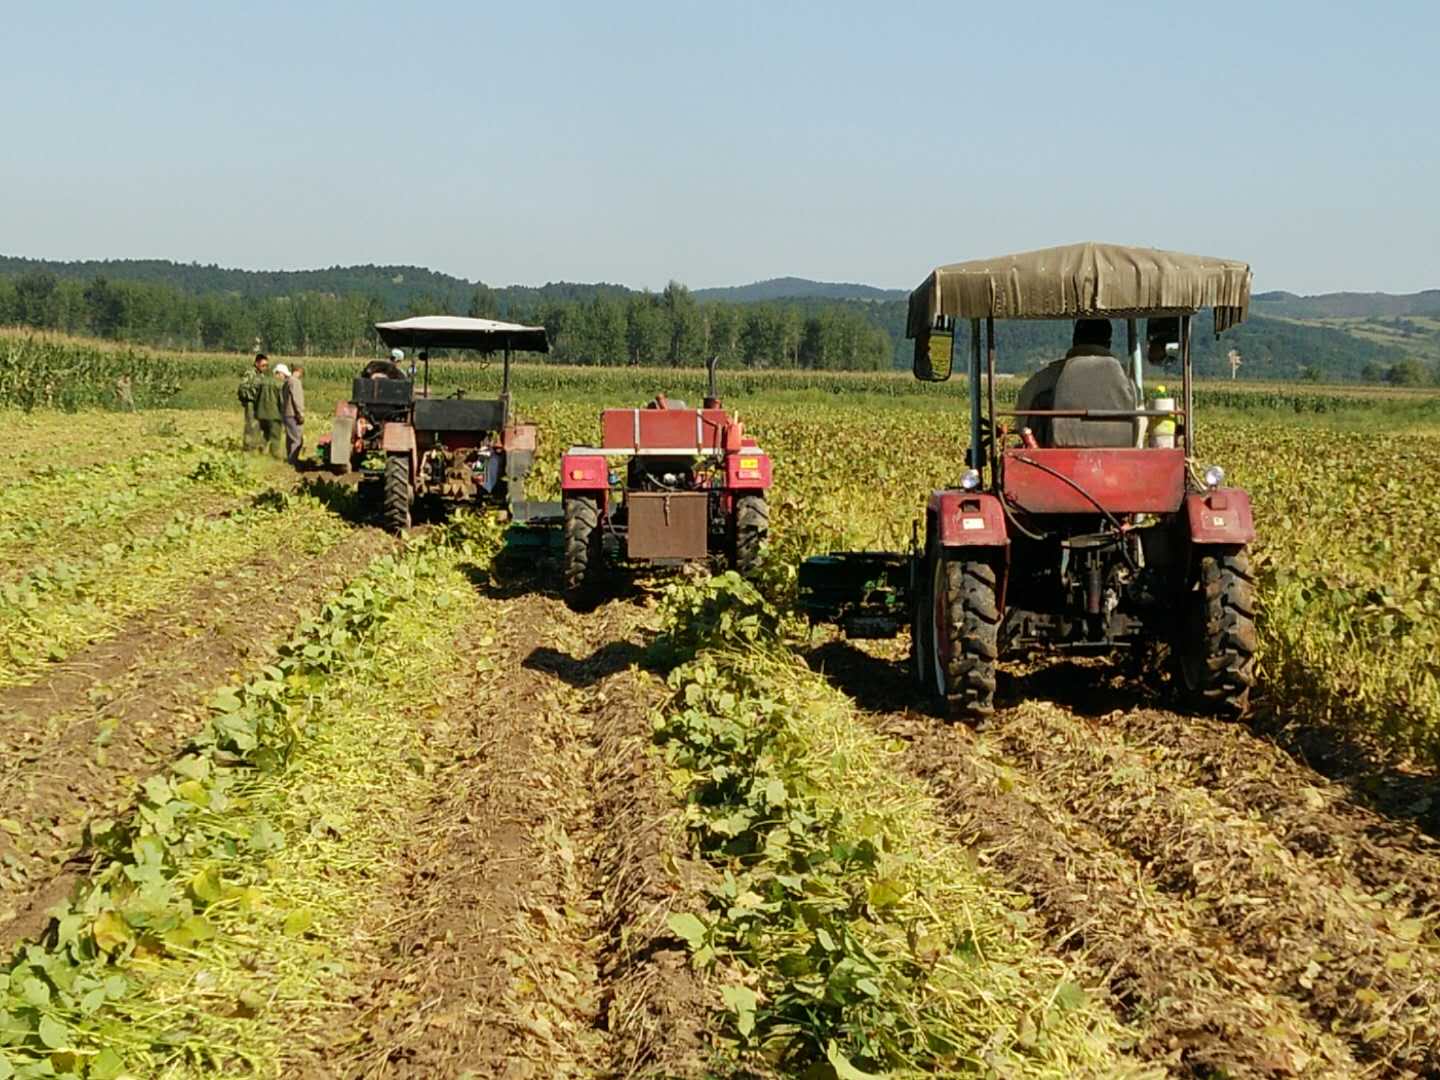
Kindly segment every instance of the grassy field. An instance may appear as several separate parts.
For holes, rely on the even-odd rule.
[[[396,541],[360,520],[352,489],[239,453],[236,357],[167,357],[180,388],[166,409],[3,412],[18,446],[0,465],[0,755],[7,768],[0,809],[0,1077],[425,1076],[1425,1076],[1440,1072],[1440,789],[1440,570],[1425,540],[1440,509],[1440,408],[1434,395],[1286,386],[1202,388],[1201,449],[1255,498],[1261,599],[1259,707],[1247,723],[1226,724],[1176,711],[1166,687],[1093,661],[1006,663],[995,725],[981,733],[937,721],[916,700],[903,667],[905,641],[859,646],[805,626],[785,609],[799,558],[823,550],[905,546],[928,491],[956,481],[968,436],[962,384],[920,387],[906,376],[723,372],[722,394],[775,459],[766,595],[730,575],[657,574],[585,615],[559,602],[554,567],[502,560],[499,522],[465,516]],[[700,392],[698,373],[520,367],[516,405],[542,428],[536,493],[554,495],[561,449],[595,438],[599,407]],[[311,416],[343,394],[353,360],[308,361]],[[493,390],[497,370],[444,364],[435,381]]]

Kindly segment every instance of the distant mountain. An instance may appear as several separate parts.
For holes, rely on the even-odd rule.
[[[1342,292],[1305,296],[1283,291],[1275,291],[1257,294],[1253,298],[1253,309],[1256,313],[1274,317],[1304,319],[1394,317],[1421,316],[1440,317],[1440,288],[1409,294]]]
[[[779,277],[742,286],[707,288],[694,290],[693,294],[697,300],[733,303],[750,303],[783,300],[817,299],[822,300],[863,300],[886,301],[906,298],[908,293],[903,290],[889,290],[863,284],[821,282],[795,277]]]
[[[254,271],[164,260],[90,260],[69,262],[0,256],[0,322],[160,344],[243,348],[261,336],[275,349],[294,337],[293,348],[325,347],[351,349],[376,316],[438,311],[487,314],[545,321],[560,344],[569,340],[577,355],[603,346],[614,353],[657,348],[650,339],[674,343],[674,298],[607,283],[552,282],[541,286],[495,286],[409,265],[365,265],[289,271]],[[1314,372],[1331,379],[1352,379],[1414,359],[1440,369],[1440,288],[1406,295],[1348,292],[1309,296],[1275,290],[1255,295],[1250,320],[1217,342],[1204,329],[1209,320],[1202,316],[1194,343],[1197,368],[1204,375],[1229,375],[1226,353],[1233,347],[1244,356],[1243,378],[1284,379]],[[911,346],[905,339],[907,292],[860,284],[820,282],[791,275],[734,287],[697,289],[691,295],[707,309],[701,323],[723,327],[731,340],[780,340],[812,323],[816,341],[860,339],[867,328],[888,336],[896,366],[908,368]],[[1007,322],[999,333],[1001,370],[1027,371],[1064,351],[1070,331],[1065,323]]]
[[[0,276],[48,273],[60,280],[92,281],[97,277],[169,287],[194,296],[233,296],[256,300],[304,294],[378,297],[388,312],[403,311],[414,305],[428,305],[436,309],[464,311],[482,283],[411,265],[361,265],[308,270],[256,271],[165,260],[134,259],[58,261],[0,255]],[[511,286],[492,289],[502,310],[514,302],[589,300],[597,294],[626,295],[633,291],[619,285],[555,282],[540,286]]]

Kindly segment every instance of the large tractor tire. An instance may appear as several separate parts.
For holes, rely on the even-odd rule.
[[[932,628],[930,641],[921,641],[930,654],[932,692],[944,718],[978,724],[993,715],[1000,616],[997,601],[997,577],[994,567],[981,559],[958,557],[939,550],[931,561],[932,574],[929,595]]]
[[[392,453],[387,455],[383,483],[382,513],[384,525],[387,530],[398,535],[410,528],[413,493],[410,471],[411,460],[409,453]]]
[[[602,535],[599,519],[599,504],[595,498],[586,496],[574,496],[564,499],[563,597],[571,610],[586,611],[593,609],[598,602],[603,558]]]
[[[1186,598],[1186,609],[1181,624],[1181,637],[1174,648],[1180,683],[1194,707],[1236,720],[1248,713],[1255,676],[1256,640],[1254,582],[1245,548],[1217,549],[1198,558],[1193,590]]]
[[[769,525],[768,503],[763,495],[745,495],[736,499],[733,527],[733,544],[732,567],[743,576],[750,576],[759,566],[763,547],[768,537]]]

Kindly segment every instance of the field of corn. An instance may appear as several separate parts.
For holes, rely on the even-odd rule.
[[[968,437],[963,386],[921,387],[903,377],[721,372],[722,395],[775,458],[771,553],[757,589],[730,575],[654,574],[587,615],[560,603],[555,565],[508,556],[499,521],[463,515],[397,541],[362,521],[352,486],[241,454],[234,391],[244,359],[148,355],[67,342],[0,339],[0,416],[10,437],[0,476],[0,1077],[558,1077],[1440,1077],[1440,566],[1432,548],[1440,497],[1440,398],[1317,388],[1202,387],[1200,453],[1253,493],[1259,532],[1261,688],[1252,718],[1230,725],[1176,711],[1165,683],[1090,660],[1006,663],[996,722],[982,733],[942,723],[919,707],[902,666],[906,642],[849,644],[790,615],[796,560],[820,550],[905,546],[928,491],[955,481]],[[518,367],[517,411],[541,426],[538,497],[554,497],[560,449],[594,438],[600,406],[698,394],[697,373]],[[353,360],[306,361],[313,431],[344,391]],[[498,370],[437,362],[436,385],[494,389]]]

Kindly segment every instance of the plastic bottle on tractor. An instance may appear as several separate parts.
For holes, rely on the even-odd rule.
[[[1175,447],[1176,423],[1174,417],[1175,399],[1169,396],[1166,389],[1162,384],[1154,388],[1150,410],[1172,414],[1161,418],[1152,418],[1149,430],[1149,446],[1156,448],[1171,448]]]

